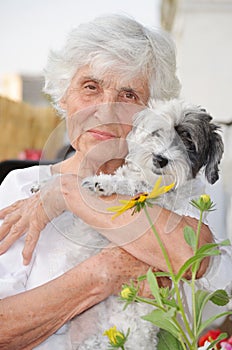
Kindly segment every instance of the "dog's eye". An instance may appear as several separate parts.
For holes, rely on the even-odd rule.
[[[153,154],[153,163],[157,168],[161,168],[165,167],[168,163],[168,159],[164,157],[160,156],[162,155],[157,155]]]

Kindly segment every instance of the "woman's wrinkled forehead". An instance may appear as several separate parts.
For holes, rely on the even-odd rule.
[[[105,61],[99,60],[96,58],[97,59],[93,59],[89,66],[93,71],[105,76],[109,76],[111,75],[115,77],[123,83],[125,84],[125,83],[136,79],[137,78],[144,81],[144,84],[149,84],[148,80],[148,75],[143,72],[133,65],[131,67],[123,62],[119,63],[119,61]]]

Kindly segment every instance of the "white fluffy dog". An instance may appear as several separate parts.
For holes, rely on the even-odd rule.
[[[136,115],[134,120],[133,127],[127,138],[129,152],[124,163],[126,164],[121,167],[112,175],[102,174],[84,179],[82,185],[88,188],[99,195],[109,195],[115,193],[133,196],[137,193],[151,190],[158,177],[162,176],[163,182],[167,185],[174,181],[175,189],[162,197],[160,204],[166,208],[175,210],[184,203],[181,200],[187,197],[187,192],[193,196],[195,191],[195,179],[200,170],[204,170],[205,175],[209,183],[212,184],[218,180],[218,168],[223,152],[223,144],[222,139],[218,132],[219,127],[211,122],[212,118],[205,110],[198,106],[190,104],[178,99],[174,99],[167,102],[160,102],[156,103],[155,108],[146,109]]]

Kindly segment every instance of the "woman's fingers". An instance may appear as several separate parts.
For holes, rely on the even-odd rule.
[[[1,226],[0,227],[0,241],[7,237],[10,234],[9,241],[5,241],[0,243],[0,253],[3,253],[3,249],[4,249],[8,250],[6,248],[10,242],[15,236],[17,238],[16,239],[25,233],[25,226],[26,220],[25,220],[28,214],[26,210],[23,219],[21,213],[25,212],[22,210],[24,207],[25,200],[19,200],[13,204],[1,210],[0,211],[0,217],[3,221]],[[5,248],[2,247],[4,246]]]
[[[8,215],[13,213],[24,204],[25,200],[23,199],[24,200],[20,200],[7,207],[0,210],[0,219],[3,219]]]
[[[0,228],[0,240],[4,239],[9,232],[11,228],[21,217],[21,215],[17,213],[13,214],[8,214],[6,215],[2,224]]]
[[[27,228],[27,221],[25,218],[21,218],[21,214],[17,214],[12,217],[14,218],[10,217],[6,222],[4,220],[4,222],[0,229],[1,231],[1,238],[2,240],[0,244],[0,254],[4,253],[11,247],[13,243],[17,240],[26,232]]]
[[[30,225],[27,234],[26,233],[24,248],[22,253],[23,257],[23,261],[24,265],[28,265],[30,263],[34,250],[39,239],[40,235],[41,232],[50,220],[44,209],[43,205],[38,205],[36,208],[30,221]]]
[[[26,234],[24,246],[22,254],[23,256],[23,261],[24,265],[28,265],[30,262],[37,243],[39,239],[41,231],[43,230],[48,223],[52,220],[53,216],[50,211],[48,214],[47,206],[44,204],[44,200],[42,200],[40,196],[37,196],[36,200],[36,204],[33,209],[30,220],[30,223],[27,234]]]
[[[23,257],[26,265],[30,262],[35,246],[38,240],[41,229],[43,229],[46,224],[44,219],[38,223],[37,220],[41,215],[38,216],[37,210],[41,211],[40,198],[39,196],[33,196],[27,199],[20,200],[13,204],[5,208],[0,211],[0,217],[3,221],[0,230],[0,254],[4,253],[22,236],[26,233],[25,238],[25,249]],[[44,212],[42,217],[45,217]]]
[[[40,236],[40,230],[34,229],[34,230],[30,228],[29,232],[26,234],[24,247],[22,253],[23,259],[23,263],[24,265],[28,265],[30,262],[35,248],[37,243]]]

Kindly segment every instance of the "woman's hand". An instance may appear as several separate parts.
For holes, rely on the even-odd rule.
[[[0,211],[0,219],[4,219],[0,229],[0,254],[6,252],[13,243],[25,234],[25,245],[22,253],[23,257],[23,261],[25,265],[29,264],[34,250],[40,235],[40,233],[51,220],[61,214],[66,208],[60,188],[60,184],[59,177],[58,177],[48,183],[38,192],[29,198],[20,200],[9,206],[1,210]]]

